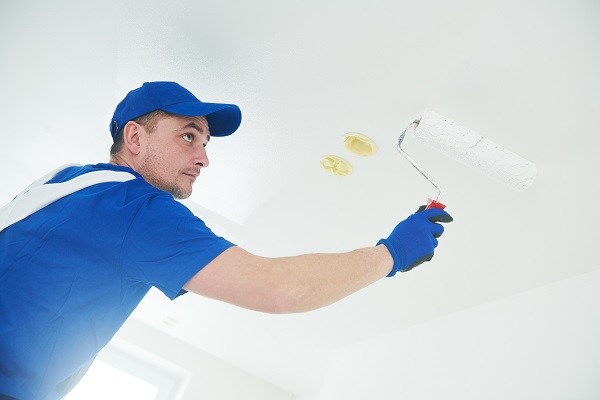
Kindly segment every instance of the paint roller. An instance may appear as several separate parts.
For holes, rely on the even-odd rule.
[[[426,209],[433,208],[445,209],[445,205],[439,202],[442,191],[440,187],[401,147],[407,133],[411,134],[417,140],[441,152],[447,156],[479,171],[495,180],[505,184],[518,191],[523,191],[531,185],[537,173],[537,168],[533,163],[476,133],[457,124],[453,121],[430,110],[425,110],[420,119],[411,121],[399,137],[397,149],[438,191],[437,197],[433,199],[428,199]]]

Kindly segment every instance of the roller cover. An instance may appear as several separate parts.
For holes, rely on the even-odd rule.
[[[409,129],[415,139],[427,145],[440,151],[449,157],[477,170],[488,176],[509,186],[518,191],[522,191],[528,188],[533,182],[537,173],[535,164],[485,138],[477,133],[460,126],[453,121],[430,110],[426,110],[423,114],[417,127],[413,124]]]

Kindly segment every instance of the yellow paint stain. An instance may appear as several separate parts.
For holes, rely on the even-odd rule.
[[[170,327],[174,327],[178,325],[178,320],[172,317],[168,316],[163,321],[164,324]]]
[[[350,163],[342,158],[337,156],[332,155],[324,156],[321,162],[322,167],[327,171],[337,176],[346,176],[352,174],[352,167]]]
[[[359,156],[365,157],[374,155],[378,150],[377,146],[372,139],[366,136],[359,133],[350,133],[345,136],[344,141],[344,146],[350,151],[355,154]]]

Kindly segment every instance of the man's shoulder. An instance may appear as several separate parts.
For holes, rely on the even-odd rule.
[[[113,173],[115,177],[121,175],[123,176],[128,175],[133,179],[134,178],[143,180],[142,176],[131,168],[107,163],[100,163],[96,164],[89,164],[85,165],[75,164],[67,164],[57,169],[54,176],[45,183],[54,183],[65,182],[86,174],[92,173]],[[105,174],[105,176],[110,177],[110,174]]]
[[[76,197],[83,196],[90,200],[94,197],[96,202],[115,202],[121,205],[131,205],[147,203],[153,208],[168,209],[172,207],[179,208],[181,204],[175,200],[172,195],[151,185],[138,173],[129,167],[103,163],[98,164],[76,165],[70,165],[58,172],[53,178],[45,183],[50,184],[58,183],[60,184],[78,181],[84,181],[73,185],[79,189],[72,192]]]

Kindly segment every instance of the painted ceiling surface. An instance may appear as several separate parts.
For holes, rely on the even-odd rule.
[[[204,101],[237,103],[243,111],[242,127],[231,137],[213,139],[208,148],[211,164],[196,183],[195,192],[185,203],[218,233],[254,253],[272,257],[310,252],[337,252],[372,245],[437,191],[395,151],[399,133],[426,109],[433,110],[536,163],[539,172],[534,184],[525,192],[517,192],[408,138],[404,148],[441,185],[448,212],[454,216],[431,262],[407,274],[382,281],[330,307],[307,314],[280,316],[265,315],[190,295],[173,304],[152,292],[133,317],[243,368],[296,394],[316,390],[333,351],[356,342],[599,268],[592,251],[595,245],[594,199],[598,198],[598,112],[600,104],[599,5],[592,1],[507,1],[500,3],[469,1],[263,1],[247,2],[229,0],[217,2],[172,1],[74,2],[0,2],[0,117],[0,165],[3,183],[0,200],[7,202],[32,181],[60,164],[106,162],[111,141],[107,127],[115,105],[132,89],[149,80],[177,80]],[[371,157],[357,157],[344,147],[343,138],[349,131],[364,134],[375,142],[379,150]],[[320,164],[324,155],[342,156],[353,166],[353,174],[341,177],[330,174]]]

